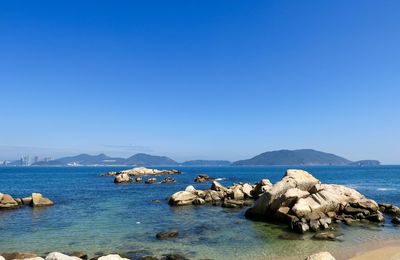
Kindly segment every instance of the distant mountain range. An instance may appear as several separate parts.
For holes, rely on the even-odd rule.
[[[292,166],[332,165],[344,165],[365,166],[378,165],[381,163],[376,160],[351,161],[345,158],[329,153],[322,152],[310,149],[302,149],[300,150],[283,150],[266,152],[249,159],[232,162],[221,160],[193,160],[179,163],[168,157],[164,156],[158,156],[141,153],[136,154],[128,158],[111,157],[104,154],[94,155],[82,154],[75,156],[59,158],[55,160],[39,162],[34,163],[35,166],[71,166],[106,165],[121,165],[144,166],[227,166],[231,165],[238,166],[271,166],[275,165]]]

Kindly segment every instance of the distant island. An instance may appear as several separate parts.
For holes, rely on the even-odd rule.
[[[357,166],[371,166],[380,165],[380,162],[376,160],[368,160],[352,161],[334,154],[318,151],[311,149],[302,149],[298,150],[281,150],[262,153],[252,158],[233,162],[222,160],[191,160],[180,163],[166,156],[159,156],[142,153],[138,153],[128,158],[115,157],[111,157],[104,154],[95,155],[83,154],[51,160],[35,162],[31,166],[126,166],[213,166],[280,166],[310,166],[327,165],[338,166],[342,165]],[[20,161],[15,161],[9,164],[11,166],[20,166]]]

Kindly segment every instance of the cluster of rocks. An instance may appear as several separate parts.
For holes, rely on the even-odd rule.
[[[0,260],[128,260],[132,257],[126,256],[122,256],[118,254],[111,254],[89,258],[87,254],[83,252],[74,252],[70,254],[65,254],[58,252],[52,252],[43,257],[37,255],[33,253],[13,252],[15,253],[0,253]],[[151,260],[187,260],[187,258],[181,255],[177,254],[168,254],[159,256],[151,255],[145,255],[137,257],[134,257],[134,259]]]
[[[191,204],[196,205],[200,205],[208,203],[211,203],[215,205],[219,203],[224,207],[231,208],[237,208],[251,205],[253,199],[257,198],[272,185],[269,180],[265,179],[256,184],[239,183],[229,187],[225,187],[216,181],[213,181],[210,189],[206,190],[196,190],[192,185],[188,186],[185,190],[174,193],[169,199],[169,204],[176,206],[189,205]]]
[[[400,225],[400,208],[394,205],[390,204],[382,203],[383,204],[378,204],[379,206],[379,210],[384,213],[391,215],[393,217],[391,222],[394,224],[399,225]]]
[[[123,183],[132,183],[130,182],[140,183],[144,181],[145,185],[146,184],[150,184],[157,183],[157,178],[152,177],[145,180],[141,177],[132,178],[127,174],[117,174],[114,179],[114,183],[118,183],[116,184]],[[171,177],[167,177],[162,180],[161,179],[161,183],[173,183],[177,181],[173,178]]]
[[[292,230],[303,233],[309,230],[316,231],[319,229],[327,229],[333,223],[344,222],[348,224],[354,221],[366,220],[374,222],[380,222],[384,221],[384,217],[377,203],[373,200],[367,198],[355,190],[341,185],[327,184],[323,184],[317,179],[307,172],[302,170],[288,170],[281,180],[272,186],[265,189],[263,194],[257,199],[252,208],[246,211],[246,218],[268,221],[276,221],[289,224]]]
[[[171,170],[164,170],[152,169],[144,167],[136,167],[136,168],[119,171],[113,171],[102,174],[100,175],[103,176],[115,176],[121,174],[126,174],[132,176],[152,176],[171,175],[178,174],[182,173],[178,170],[173,169]]]
[[[32,193],[31,197],[17,198],[13,198],[11,195],[7,194],[0,193],[0,209],[10,209],[19,207],[23,205],[28,205],[34,207],[50,206],[54,204],[51,200],[45,197],[43,197],[43,195],[39,193]]]
[[[201,183],[202,183],[215,180],[223,180],[223,178],[216,178],[210,177],[206,174],[199,174],[194,180],[194,182]]]

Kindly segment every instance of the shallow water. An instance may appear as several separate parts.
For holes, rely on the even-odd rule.
[[[201,206],[169,207],[166,198],[176,191],[182,190],[188,185],[193,185],[199,189],[209,188],[210,183],[194,184],[193,180],[198,173],[206,173],[213,177],[226,177],[225,186],[237,182],[255,182],[263,178],[269,178],[273,183],[281,179],[286,167],[177,167],[185,173],[174,176],[178,183],[149,185],[133,183],[124,185],[114,185],[112,177],[100,177],[100,173],[128,168],[127,167],[2,167],[0,171],[0,192],[8,193],[16,197],[26,196],[33,192],[40,192],[57,203],[53,207],[34,209],[28,207],[16,210],[0,211],[0,252],[11,251],[31,251],[41,254],[51,251],[73,252],[80,249],[92,255],[115,252],[127,254],[134,259],[142,255],[152,254],[179,253],[194,259],[301,259],[316,251],[327,250],[338,254],[346,250],[350,250],[365,242],[400,239],[400,229],[392,225],[388,217],[384,226],[353,227],[341,226],[336,227],[338,233],[343,234],[338,242],[310,240],[310,234],[304,236],[294,235],[284,226],[246,220],[243,215],[245,210],[229,209],[209,205]],[[381,166],[377,167],[304,167],[324,183],[334,183],[347,185],[380,202],[399,204],[400,186],[400,166]],[[179,230],[179,237],[171,240],[156,240],[155,235],[158,231]]]

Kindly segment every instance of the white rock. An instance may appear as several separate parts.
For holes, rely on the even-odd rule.
[[[328,252],[320,252],[309,256],[306,258],[304,259],[307,260],[335,260],[335,258]]]
[[[5,258],[4,257],[0,255],[0,260],[5,260]],[[0,194],[2,195],[1,192]],[[1,199],[0,198],[0,200],[1,200]]]
[[[174,205],[187,205],[192,204],[192,203],[197,197],[196,195],[191,192],[187,191],[180,191],[175,193],[170,197],[169,202],[169,204]]]
[[[186,187],[185,190],[185,191],[192,192],[197,190],[193,187],[195,186],[190,185]]]
[[[72,256],[70,256],[57,252],[53,252],[49,254],[48,254],[45,259],[46,260],[81,260],[80,258]]]
[[[110,255],[103,256],[98,258],[98,260],[128,260],[130,259],[124,258],[123,258],[117,254],[108,254]]]

